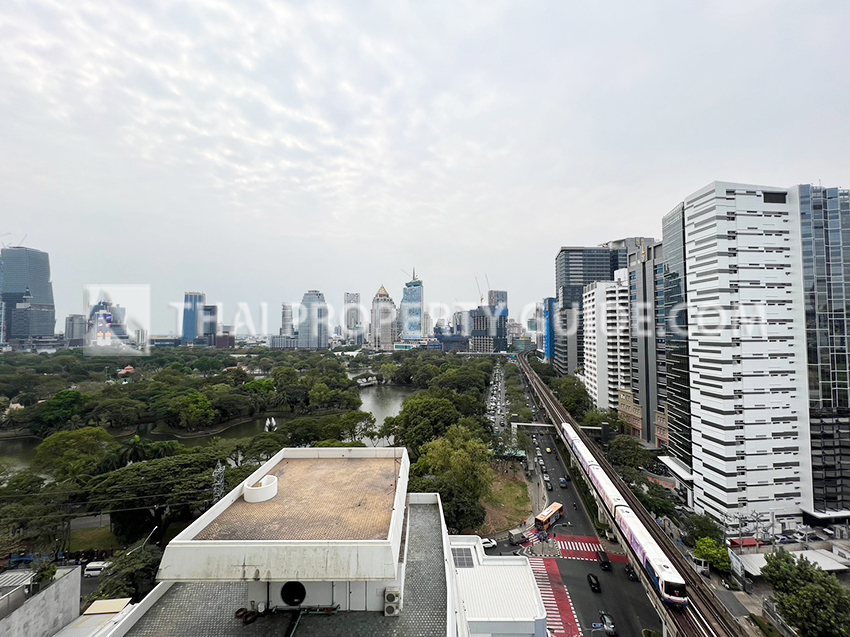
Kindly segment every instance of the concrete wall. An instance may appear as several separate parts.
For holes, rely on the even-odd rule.
[[[28,600],[18,609],[0,621],[0,635],[7,637],[50,637],[80,615],[81,566],[59,569],[52,584]]]

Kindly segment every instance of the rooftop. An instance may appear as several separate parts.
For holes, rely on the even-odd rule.
[[[267,472],[278,478],[277,494],[270,500],[249,504],[241,496],[194,537],[198,540],[375,540],[388,538],[397,480],[397,461],[391,457],[376,458],[350,457],[334,459],[331,463],[325,457],[293,458],[285,456]],[[305,513],[309,511],[309,523],[305,523]]]
[[[160,581],[318,581],[363,581],[394,580],[397,576],[409,465],[406,449],[401,448],[284,448],[170,542],[165,551],[158,575]]]
[[[298,621],[294,637],[392,637],[410,635],[421,637],[442,637],[447,634],[448,610],[448,593],[443,546],[444,526],[436,503],[412,503],[407,506],[410,522],[405,574],[405,599],[403,611],[398,617],[386,617],[380,612],[341,612],[334,614],[303,614]],[[131,637],[261,637],[286,634],[297,618],[297,613],[287,611],[271,613],[246,626],[234,616],[235,610],[244,604],[249,584],[242,582],[193,582],[161,585],[161,590],[152,592],[151,596],[161,595],[125,634]]]

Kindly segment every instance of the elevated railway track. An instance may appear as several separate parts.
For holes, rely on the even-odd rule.
[[[672,609],[661,604],[655,604],[662,615],[666,635],[689,637],[748,637],[753,634],[747,627],[738,622],[714,594],[703,579],[693,568],[640,502],[616,471],[546,385],[532,369],[525,354],[518,357],[518,363],[538,399],[539,403],[546,411],[567,449],[572,450],[559,423],[569,424],[593,455],[596,461],[616,487],[628,505],[638,517],[661,549],[685,581],[688,591],[689,603],[686,608],[679,610]],[[597,500],[602,495],[597,493]]]

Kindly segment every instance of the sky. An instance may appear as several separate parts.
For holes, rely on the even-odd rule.
[[[786,187],[801,182],[850,187],[849,3],[837,2],[482,2],[290,3],[254,0],[185,2],[29,1],[0,4],[0,234],[7,245],[27,245],[50,253],[59,332],[67,314],[81,312],[86,284],[150,284],[154,333],[177,331],[173,303],[192,289],[223,305],[225,323],[241,301],[254,309],[268,303],[270,332],[280,327],[280,302],[299,301],[307,289],[321,289],[330,304],[341,305],[344,291],[360,292],[366,304],[383,284],[397,303],[414,266],[430,302],[478,304],[478,284],[508,291],[512,317],[524,306],[554,295],[554,260],[560,245],[593,245],[627,236],[661,236],[661,218],[687,195],[715,179]]]

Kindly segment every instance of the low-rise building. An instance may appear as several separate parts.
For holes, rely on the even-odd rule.
[[[448,536],[438,493],[407,493],[409,461],[405,448],[285,448],[279,452],[168,544],[161,562],[157,587],[102,637],[144,637],[287,634],[296,624],[298,637],[339,637],[514,635],[546,637],[546,612],[527,557],[487,557],[478,536]]]

